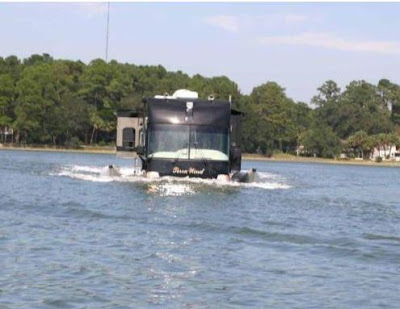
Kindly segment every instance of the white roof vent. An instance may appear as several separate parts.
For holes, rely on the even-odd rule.
[[[198,99],[198,93],[196,92],[184,89],[178,89],[180,90],[176,90],[172,96],[175,98],[195,99]]]
[[[167,93],[166,93],[163,95],[157,95],[153,98],[162,99],[179,99],[177,98],[186,99],[198,99],[198,93],[196,92],[184,89],[179,89],[174,92],[172,96],[171,96]]]

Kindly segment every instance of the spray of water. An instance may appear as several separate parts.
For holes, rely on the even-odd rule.
[[[161,195],[171,196],[188,195],[196,193],[193,185],[199,185],[216,187],[249,188],[255,188],[267,190],[287,189],[291,188],[286,179],[279,175],[265,172],[257,172],[257,178],[255,182],[249,183],[242,183],[212,179],[190,178],[186,177],[182,178],[168,176],[157,179],[149,179],[145,177],[135,175],[134,168],[122,167],[118,169],[118,175],[111,175],[108,165],[104,167],[94,166],[67,165],[62,167],[59,171],[52,173],[53,176],[61,176],[84,181],[97,182],[120,182],[141,183],[148,184],[148,189],[149,193],[157,193]]]

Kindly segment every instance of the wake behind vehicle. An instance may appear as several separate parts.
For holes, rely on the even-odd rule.
[[[215,100],[211,95],[208,99],[198,99],[198,93],[183,89],[177,91],[172,95],[157,96],[143,100],[143,108],[138,110],[121,110],[117,112],[118,121],[117,128],[117,155],[135,158],[135,168],[138,174],[142,174],[150,178],[156,178],[166,176],[212,178],[241,181],[248,182],[254,180],[255,169],[250,172],[241,172],[241,148],[242,144],[241,131],[243,113],[231,108],[230,101]]]

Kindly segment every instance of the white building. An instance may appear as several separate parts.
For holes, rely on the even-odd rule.
[[[400,161],[400,152],[397,150],[395,145],[383,145],[385,146],[375,147],[371,153],[370,159],[374,161],[377,157],[381,157],[384,160],[393,160]]]

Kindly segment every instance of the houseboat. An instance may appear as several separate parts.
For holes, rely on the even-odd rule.
[[[139,164],[138,170],[146,177],[155,178],[166,176],[228,179],[239,181],[250,181],[254,180],[255,170],[248,172],[241,172],[242,140],[241,131],[243,114],[232,108],[230,101],[216,100],[212,95],[205,99],[198,99],[198,93],[182,89],[177,91],[171,96],[167,94],[143,99],[143,108],[136,110],[121,110],[117,112],[117,156],[133,157]]]

